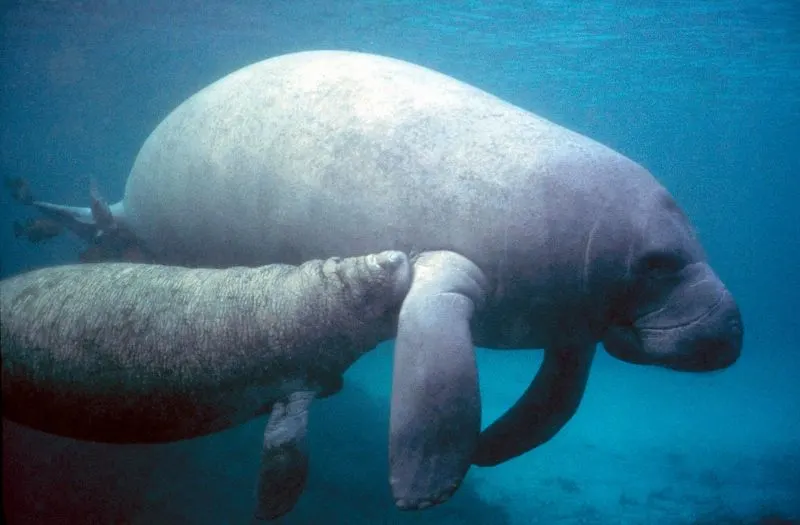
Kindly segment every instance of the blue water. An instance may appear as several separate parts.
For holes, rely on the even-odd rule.
[[[447,504],[418,514],[395,511],[388,488],[386,461],[391,345],[383,345],[348,372],[343,393],[316,404],[312,417],[312,476],[299,506],[281,523],[402,524],[786,523],[800,520],[800,271],[800,5],[795,0],[574,2],[566,1],[284,1],[28,1],[2,5],[0,169],[4,175],[27,177],[42,200],[86,205],[91,176],[110,200],[119,198],[136,152],[151,130],[172,108],[201,87],[242,66],[280,53],[317,48],[339,48],[387,54],[440,70],[605,143],[648,167],[672,192],[696,226],[716,270],[741,303],[746,331],[744,355],[734,367],[714,374],[691,375],[626,365],[601,353],[594,366],[584,402],[575,418],[551,442],[498,468],[472,469],[463,488]],[[53,437],[3,422],[3,496],[9,523],[239,524],[249,522],[263,419],[208,438],[161,446],[102,446]],[[526,388],[541,359],[540,353],[478,351],[485,422],[497,417]],[[13,238],[10,224],[28,213],[4,193],[0,198],[0,232],[2,277],[40,266],[76,261],[80,241],[65,236],[37,246]]]

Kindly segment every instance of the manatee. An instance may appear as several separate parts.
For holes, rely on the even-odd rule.
[[[315,260],[296,266],[277,264],[254,268],[196,269],[147,264],[103,263],[52,267],[26,273],[0,281],[0,342],[2,346],[3,417],[34,429],[83,440],[114,443],[158,443],[196,437],[236,426],[260,415],[270,413],[265,432],[258,488],[258,518],[273,519],[291,510],[304,488],[308,470],[306,432],[308,409],[313,400],[339,391],[344,371],[381,340],[393,338],[398,307],[411,283],[411,268],[405,253],[389,251],[355,258]]]
[[[344,51],[308,51],[275,57],[241,68],[198,92],[172,111],[143,143],[129,175],[123,199],[109,207],[115,220],[130,230],[159,262],[216,267],[298,262],[312,258],[396,250],[412,254],[413,283],[400,308],[395,344],[390,426],[390,481],[397,506],[403,509],[425,508],[444,501],[456,490],[471,465],[496,465],[526,452],[552,438],[574,414],[582,398],[597,344],[602,342],[610,354],[626,362],[697,372],[725,369],[737,360],[742,348],[743,324],[734,298],[710,266],[692,225],[668,191],[641,165],[602,144],[444,74],[394,58]],[[483,432],[474,345],[495,349],[544,349],[543,363],[519,401]],[[92,224],[90,209],[35,203],[43,211],[82,228]]]

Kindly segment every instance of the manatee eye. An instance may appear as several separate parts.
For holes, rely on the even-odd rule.
[[[685,260],[679,253],[669,252],[657,252],[646,255],[642,260],[639,267],[639,272],[647,277],[657,279],[669,277],[673,276],[681,270],[685,265]]]

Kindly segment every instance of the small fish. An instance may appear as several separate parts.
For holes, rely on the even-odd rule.
[[[22,223],[14,220],[13,227],[15,238],[26,237],[31,243],[37,243],[48,240],[59,235],[63,232],[63,226],[53,220],[45,218],[38,218],[34,219],[29,219]]]
[[[97,226],[98,236],[108,234],[114,231],[117,225],[114,217],[107,202],[101,195],[97,186],[96,180],[91,179],[90,184],[91,208],[92,216]]]
[[[17,201],[23,204],[28,205],[32,204],[34,200],[31,191],[28,181],[22,177],[5,177],[4,181],[4,185],[7,190],[9,190],[13,198]]]

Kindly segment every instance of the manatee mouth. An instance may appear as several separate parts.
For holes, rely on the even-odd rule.
[[[638,322],[628,325],[617,325],[610,327],[603,340],[604,345],[609,354],[619,359],[630,363],[655,365],[679,371],[692,372],[707,372],[724,369],[732,365],[740,357],[743,335],[743,328],[740,313],[730,294],[725,290],[713,305],[700,315],[692,319],[667,325],[647,327]],[[639,321],[654,317],[659,311],[649,314]]]
[[[723,291],[712,305],[708,309],[691,319],[684,321],[677,321],[672,324],[668,324],[653,326],[647,326],[647,321],[652,318],[657,316],[663,312],[665,308],[658,309],[643,316],[631,325],[629,325],[629,328],[639,332],[654,332],[662,330],[671,330],[691,327],[693,325],[700,323],[714,315],[722,306],[728,292]]]
[[[739,350],[732,351],[730,341],[719,339],[697,340],[686,355],[675,361],[665,363],[664,366],[677,371],[702,373],[722,370],[731,366],[738,360],[740,354]]]

